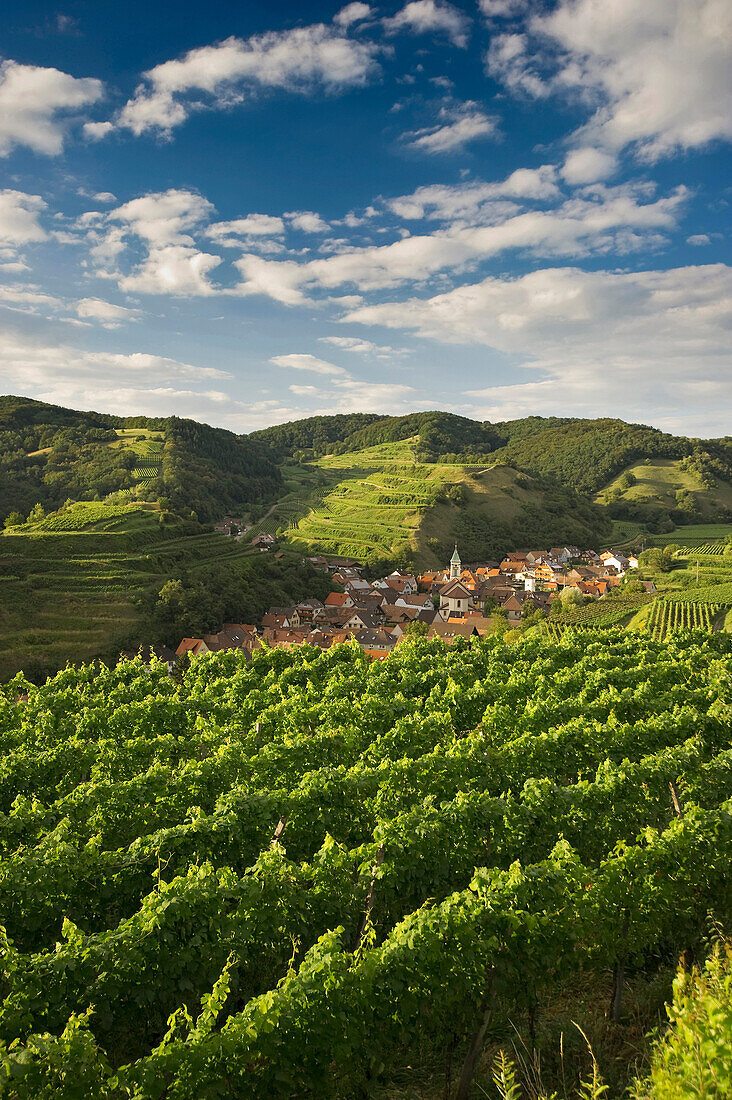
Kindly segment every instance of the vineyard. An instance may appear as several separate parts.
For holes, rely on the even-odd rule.
[[[478,1040],[495,1041],[526,1024],[537,1042],[551,1022],[557,991],[571,981],[604,989],[614,1027],[623,1032],[627,981],[673,967],[682,951],[702,949],[710,921],[728,929],[732,911],[732,640],[725,634],[652,637],[608,631],[596,640],[570,632],[557,642],[535,634],[510,647],[494,636],[476,643],[415,640],[373,664],[354,646],[257,650],[249,664],[238,650],[196,658],[177,681],[160,664],[69,667],[38,689],[17,678],[0,693],[0,918],[5,929],[0,1036],[0,1094],[19,1100],[83,1097],[116,1100],[375,1096],[406,1081],[422,1060],[441,1067],[440,1096],[452,1097],[466,1072],[487,1096]],[[622,1093],[630,1067],[600,1066]],[[584,1067],[567,1055],[575,1084]]]
[[[670,600],[660,599],[653,602],[647,621],[647,628],[654,638],[662,641],[671,631],[688,630],[698,630],[711,631],[716,618],[722,610],[722,605],[718,603],[699,602],[691,600]]]

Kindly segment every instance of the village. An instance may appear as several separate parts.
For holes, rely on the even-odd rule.
[[[250,654],[259,647],[289,647],[309,644],[323,649],[353,639],[370,658],[383,659],[403,638],[418,634],[451,644],[458,638],[482,637],[501,626],[510,628],[549,616],[553,604],[560,600],[562,607],[610,597],[638,569],[638,558],[611,549],[602,552],[571,546],[508,553],[503,561],[463,565],[457,545],[448,566],[440,571],[417,574],[398,569],[379,579],[366,581],[362,564],[350,558],[315,556],[308,559],[314,569],[330,574],[334,588],[323,601],[311,597],[289,607],[271,606],[258,624],[225,623],[217,634],[183,638],[174,652],[166,647],[152,647],[156,655],[172,664],[179,658],[239,648]],[[256,544],[262,553],[276,549],[273,536],[260,535]],[[648,592],[654,591],[653,581],[640,581]]]

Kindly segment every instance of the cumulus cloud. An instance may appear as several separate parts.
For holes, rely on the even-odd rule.
[[[39,196],[10,189],[0,190],[0,247],[13,251],[26,244],[45,240],[47,235],[40,223],[40,216],[46,208],[46,202]]]
[[[588,123],[576,135],[586,145],[616,151],[632,146],[640,156],[652,160],[676,151],[701,147],[713,140],[732,136],[732,115],[724,90],[732,56],[732,9],[726,0],[619,0],[611,5],[602,0],[563,0],[549,13],[530,16],[523,32],[493,36],[486,60],[490,72],[515,90],[541,98],[553,93],[578,96],[596,107]]]
[[[282,217],[254,213],[245,217],[211,224],[205,230],[205,235],[219,245],[227,247],[252,247],[257,243],[260,248],[264,247],[270,249],[279,247],[271,238],[281,236],[286,231]]]
[[[591,147],[583,147],[572,150],[567,156],[562,171],[563,178],[571,185],[579,185],[592,183],[606,179],[615,173],[617,166],[616,157],[611,153]]]
[[[487,115],[477,103],[469,101],[458,106],[443,107],[440,111],[440,124],[405,135],[411,147],[423,152],[434,154],[450,153],[460,149],[469,142],[478,139],[494,136],[497,124],[495,119]]]
[[[464,13],[449,3],[436,0],[412,0],[393,16],[383,21],[385,29],[390,33],[405,31],[415,34],[434,33],[445,34],[457,47],[466,48],[468,43],[470,22]]]
[[[56,69],[23,64],[7,59],[0,66],[0,155],[7,155],[16,145],[26,146],[41,154],[57,155],[62,152],[68,115],[98,101],[104,93],[101,81],[91,78],[76,78]]]
[[[345,28],[355,23],[368,18],[372,13],[372,9],[368,4],[355,0],[355,2],[349,3],[336,14],[333,21],[338,25]]]
[[[97,322],[106,328],[117,328],[121,324],[128,321],[133,321],[137,319],[137,311],[129,308],[119,306],[102,299],[90,297],[79,300],[76,304],[76,311],[79,318],[85,321]]]
[[[0,333],[0,384],[4,392],[22,393],[44,400],[77,408],[106,408],[119,412],[169,415],[173,409],[179,414],[204,418],[209,410],[231,403],[229,395],[212,385],[230,377],[227,372],[211,367],[205,367],[149,352],[90,351],[47,333],[31,333],[6,326]]]
[[[613,414],[647,421],[652,410],[655,423],[677,415],[678,408],[686,409],[685,432],[708,426],[709,398],[726,410],[732,401],[728,334],[732,311],[732,268],[720,265],[627,273],[560,268],[540,270],[514,279],[494,277],[432,297],[360,307],[347,315],[345,321],[413,331],[424,337],[455,343],[480,343],[519,358],[520,365],[532,371],[532,378],[519,384],[470,391],[480,415],[495,419],[541,412],[598,415],[612,407]]]
[[[342,349],[356,354],[370,356],[380,359],[389,360],[394,357],[406,354],[405,349],[399,349],[386,345],[379,345],[360,337],[340,336],[320,337],[321,342],[325,342]]]
[[[102,215],[95,212],[91,218],[82,219],[82,227],[90,224],[89,237],[92,243],[91,257],[98,267],[96,272],[115,279],[122,290],[154,294],[206,296],[216,292],[208,278],[208,273],[222,262],[220,256],[200,251],[190,233],[199,229],[213,211],[213,205],[196,192],[172,189],[166,192],[148,194],[130,201]],[[118,270],[118,262],[129,241],[137,239],[146,248],[146,257],[126,274]]]
[[[492,204],[498,199],[520,199],[541,201],[557,199],[560,195],[556,169],[553,165],[544,165],[536,169],[518,169],[502,181],[493,182],[471,181],[454,185],[428,185],[417,188],[414,192],[388,200],[386,205],[392,212],[405,219],[431,219],[451,222],[456,219],[483,220],[483,211],[486,203]],[[492,205],[487,214],[492,221],[495,211]]]
[[[661,233],[674,228],[688,193],[683,187],[655,201],[642,202],[642,192],[629,185],[613,188],[596,185],[591,194],[578,194],[555,209],[505,213],[495,224],[464,225],[459,222],[432,234],[408,236],[388,245],[363,247],[304,262],[268,260],[247,254],[235,262],[242,276],[239,294],[264,294],[291,305],[303,301],[305,288],[335,289],[348,283],[363,291],[394,287],[406,281],[423,281],[440,272],[462,270],[509,250],[541,256],[575,256],[611,250],[625,252],[662,241]]]
[[[330,227],[328,223],[317,213],[309,211],[293,211],[284,214],[284,216],[293,228],[309,233],[318,233],[327,231]]]
[[[281,90],[307,95],[318,87],[328,91],[363,85],[379,70],[374,57],[377,48],[373,43],[350,40],[340,27],[317,24],[280,32],[270,32],[245,39],[232,37],[220,43],[191,50],[181,58],[164,62],[146,73],[134,96],[123,108],[116,120],[116,125],[139,135],[148,131],[168,132],[183,123],[190,113],[204,104],[221,108],[268,90]]]

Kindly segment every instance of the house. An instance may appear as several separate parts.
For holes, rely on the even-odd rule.
[[[287,619],[287,627],[297,627],[301,624],[302,619],[297,608],[294,607],[270,606],[267,612],[267,616],[276,616],[282,619]]]
[[[470,606],[471,594],[469,590],[458,580],[453,580],[440,588],[440,606],[441,610],[448,610],[450,616],[459,615],[465,615],[468,611]]]
[[[357,578],[352,580],[348,579],[342,581],[343,586],[347,592],[355,598],[360,595],[364,595],[368,594],[372,591],[372,587],[367,581]]]
[[[325,608],[331,607],[350,608],[354,606],[354,602],[351,596],[348,592],[330,592],[325,600]]]
[[[380,625],[380,621],[373,612],[357,608],[354,608],[350,617],[345,624],[346,629],[351,630],[358,630],[365,629],[376,630]]]
[[[199,638],[183,638],[176,649],[175,653],[177,657],[181,657],[186,654],[193,656],[201,655],[210,652],[204,640]]]
[[[273,535],[266,533],[261,533],[252,538],[252,545],[257,548],[262,552],[270,550],[275,545],[276,541],[275,537]]]
[[[293,625],[288,615],[267,613],[262,617],[261,624],[263,630],[287,630],[291,629]]]
[[[610,567],[616,569],[619,575],[624,574],[630,566],[630,561],[622,552],[611,550],[601,553],[600,558],[605,567]]]
[[[443,623],[434,622],[430,627],[427,636],[428,639],[435,638],[439,638],[448,644],[453,644],[456,638],[464,638],[479,637],[479,631],[476,625],[468,619],[468,620]]]
[[[364,629],[355,632],[353,636],[363,651],[368,655],[377,659],[382,659],[393,650],[397,640],[385,631]]]
[[[318,618],[323,611],[324,607],[323,602],[315,598],[300,601],[295,609],[299,617],[300,623],[311,622]]]
[[[397,570],[395,570],[385,578],[392,588],[393,587],[402,592],[413,593],[418,590],[418,584],[417,579],[414,575]]]

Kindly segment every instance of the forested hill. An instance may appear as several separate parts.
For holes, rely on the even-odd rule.
[[[20,397],[0,397],[0,520],[15,511],[24,516],[38,503],[47,511],[61,507],[66,501],[99,500],[119,493],[134,499],[159,499],[179,513],[194,511],[201,521],[211,521],[227,511],[275,498],[281,484],[281,475],[270,451],[256,440],[192,421],[175,418],[124,417],[72,410]]]
[[[262,430],[251,436],[267,444],[279,461],[289,456],[305,460],[328,453],[346,453],[385,443],[416,439],[415,452],[420,461],[451,461],[480,462],[486,457],[553,478],[578,491],[593,494],[633,461],[649,457],[677,459],[690,458],[720,477],[732,480],[732,440],[701,440],[668,434],[651,427],[611,418],[586,419],[530,417],[514,421],[482,422],[448,413],[433,411],[394,417],[359,414],[314,417]]]

